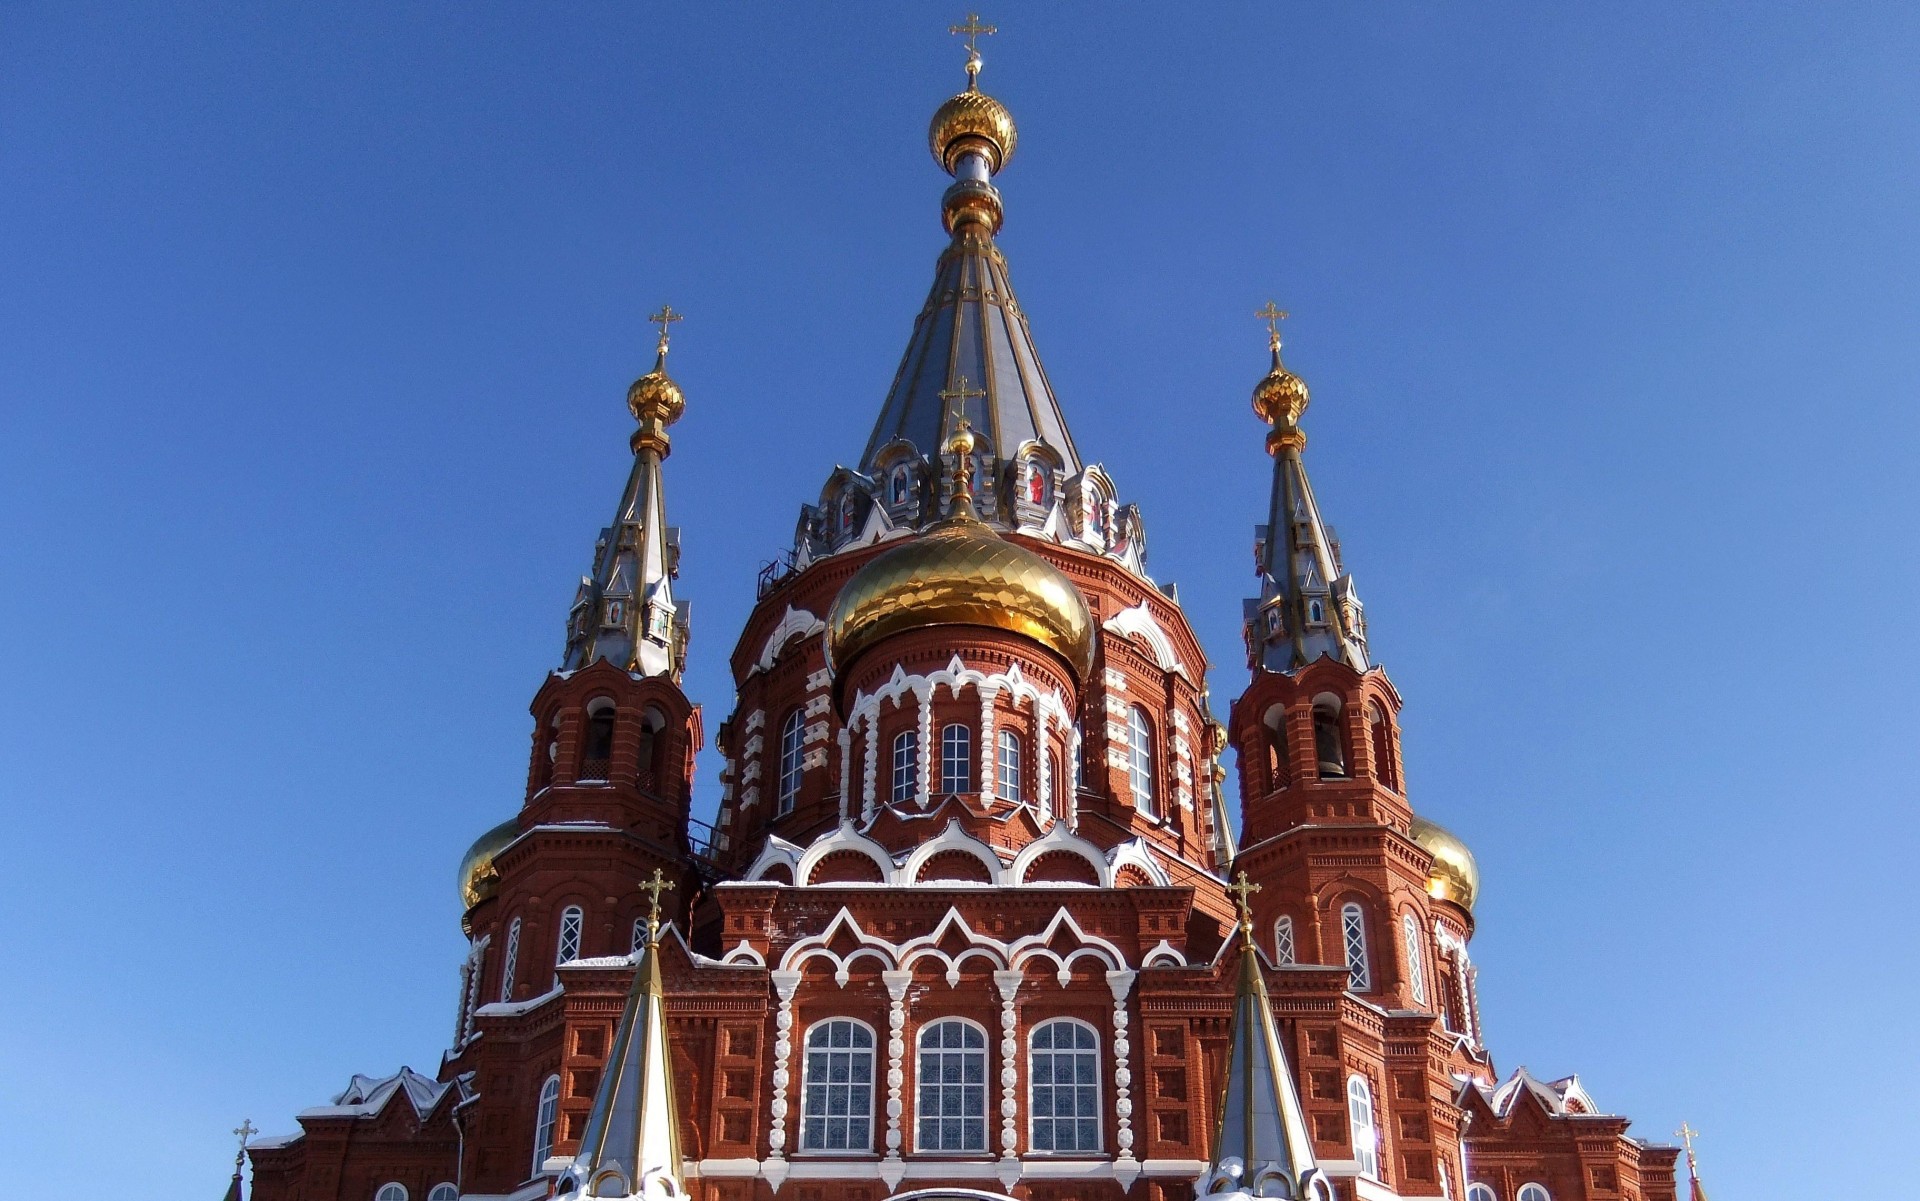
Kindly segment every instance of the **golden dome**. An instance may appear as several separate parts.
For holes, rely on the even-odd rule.
[[[967,90],[953,96],[936,111],[929,130],[930,148],[937,161],[950,175],[956,171],[960,155],[968,149],[984,150],[988,158],[989,173],[997,173],[1012,156],[1017,140],[1017,131],[1010,113],[1002,103],[971,86]]]
[[[1282,363],[1277,346],[1274,347],[1272,369],[1257,384],[1252,397],[1252,405],[1255,413],[1262,421],[1275,426],[1294,426],[1309,404],[1308,388],[1301,378],[1287,370]]]
[[[496,855],[520,836],[518,820],[514,817],[488,830],[475,841],[463,857],[459,869],[460,896],[463,910],[468,910],[493,896],[498,885],[498,874],[493,863]]]
[[[1412,820],[1410,834],[1414,841],[1431,855],[1433,860],[1428,876],[1428,892],[1434,899],[1450,901],[1469,911],[1473,908],[1479,888],[1480,880],[1476,862],[1466,844],[1451,832],[1431,821],[1416,815]]]
[[[866,649],[895,634],[932,625],[970,625],[1004,630],[1029,637],[1062,657],[1083,682],[1092,668],[1094,641],[1092,617],[1084,597],[1066,575],[1036,553],[1003,538],[977,519],[965,515],[945,519],[922,535],[873,559],[852,577],[836,597],[828,619],[828,656],[837,671],[849,666]]]
[[[664,370],[664,353],[654,369],[634,382],[630,387],[627,397],[628,408],[636,420],[644,423],[656,418],[663,426],[677,421],[685,410],[685,398],[680,388]]]

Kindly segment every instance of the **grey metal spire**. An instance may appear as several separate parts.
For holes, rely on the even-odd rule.
[[[1322,518],[1301,456],[1307,439],[1297,422],[1310,401],[1306,384],[1282,365],[1277,321],[1286,315],[1270,303],[1261,315],[1273,323],[1270,345],[1273,366],[1254,389],[1253,404],[1256,414],[1273,426],[1266,445],[1275,460],[1268,523],[1256,528],[1256,561],[1261,580],[1261,597],[1245,602],[1245,633],[1251,667],[1286,674],[1328,655],[1362,672],[1369,667],[1363,606],[1340,560],[1339,544]]]
[[[666,429],[685,409],[684,395],[665,370],[669,323],[683,319],[667,306],[651,319],[662,325],[654,369],[629,387],[628,406],[639,425],[630,442],[636,458],[612,525],[602,530],[596,549],[593,573],[581,580],[570,614],[564,668],[577,669],[604,658],[629,671],[678,680],[683,670],[689,627],[687,607],[674,601],[672,583],[678,568],[679,532],[666,524],[662,463],[671,451]]]

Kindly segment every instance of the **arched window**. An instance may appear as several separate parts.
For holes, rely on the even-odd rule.
[[[615,705],[610,699],[602,697],[589,703],[586,735],[577,779],[583,782],[605,782],[609,777],[616,713]]]
[[[1418,921],[1412,913],[1403,914],[1402,929],[1407,965],[1407,976],[1411,997],[1417,1004],[1426,1005],[1428,1000],[1425,978],[1423,950]]]
[[[630,953],[636,953],[642,949],[646,941],[648,921],[644,915],[635,917],[632,924],[630,947]]]
[[[1294,926],[1292,916],[1282,915],[1276,919],[1275,938],[1276,963],[1280,965],[1292,965],[1297,962]]]
[[[1001,730],[997,737],[998,750],[996,773],[996,796],[1003,801],[1016,804],[1023,798],[1021,740],[1018,734],[1010,730]]]
[[[1375,1124],[1372,1090],[1368,1082],[1362,1075],[1356,1074],[1349,1077],[1347,1088],[1350,1132],[1354,1158],[1360,1174],[1376,1179],[1380,1178],[1377,1130]]]
[[[1154,753],[1153,732],[1143,709],[1136,705],[1129,709],[1129,741],[1128,758],[1129,782],[1135,806],[1140,812],[1151,815],[1156,813],[1154,790]]]
[[[1548,1189],[1543,1185],[1531,1182],[1522,1185],[1516,1195],[1516,1201],[1551,1201],[1551,1196]]]
[[[1474,1183],[1469,1187],[1467,1195],[1468,1201],[1497,1201],[1496,1194],[1491,1187],[1483,1183]]]
[[[1267,728],[1269,777],[1271,788],[1278,789],[1290,786],[1292,782],[1289,746],[1286,730],[1287,715],[1282,711],[1271,719],[1277,723]]]
[[[545,1161],[552,1156],[557,1122],[557,1109],[560,1090],[560,1079],[555,1074],[544,1081],[539,1091],[532,1165],[532,1175],[541,1175]]]
[[[891,799],[894,804],[903,804],[913,800],[917,792],[918,776],[918,731],[909,730],[896,735],[892,745],[892,776]]]
[[[434,1186],[428,1195],[427,1201],[459,1201],[459,1192],[457,1186],[451,1183],[442,1183]]]
[[[985,1036],[979,1027],[958,1019],[945,1019],[926,1026],[920,1031],[916,1105],[918,1150],[923,1151],[984,1152],[987,1148],[986,1125],[986,1067]]]
[[[522,920],[517,916],[510,924],[505,948],[500,993],[500,1001],[505,1002],[511,1000],[515,982],[522,927]]]
[[[578,906],[569,906],[561,913],[556,948],[555,966],[580,957],[584,917],[583,910]]]
[[[1316,698],[1313,709],[1313,725],[1318,774],[1322,779],[1346,778],[1348,774],[1344,742],[1340,727],[1341,719],[1337,701],[1331,697]]]
[[[655,756],[659,733],[666,727],[666,717],[661,710],[653,706],[648,706],[641,715],[637,760],[639,774],[647,787],[653,787]],[[655,613],[665,612],[657,606],[649,605],[649,611]]]
[[[971,732],[968,726],[955,722],[944,727],[941,737],[941,791],[943,795],[973,792]]]
[[[1086,751],[1086,745],[1081,725],[1076,723],[1074,729],[1074,748],[1071,785],[1076,794],[1085,789],[1085,776],[1084,763]]]
[[[1345,959],[1349,974],[1348,987],[1351,991],[1364,992],[1370,990],[1371,980],[1364,912],[1358,903],[1349,903],[1342,908],[1342,935]]]
[[[397,1182],[390,1182],[380,1186],[375,1195],[375,1201],[408,1201],[408,1190],[401,1184]]]
[[[1097,1152],[1101,1149],[1098,1041],[1094,1030],[1081,1022],[1058,1018],[1038,1025],[1031,1034],[1029,1072],[1030,1147],[1036,1152]]]
[[[803,1150],[864,1152],[871,1149],[874,1068],[874,1034],[866,1025],[849,1019],[832,1019],[816,1023],[809,1031],[806,1040],[801,1144]]]
[[[1043,817],[1049,820],[1058,812],[1062,811],[1056,800],[1055,795],[1062,786],[1062,780],[1058,756],[1052,749],[1045,751],[1045,760],[1047,768],[1047,794],[1039,799],[1044,812]]]
[[[1376,779],[1384,786],[1394,791],[1399,792],[1397,769],[1393,753],[1390,724],[1378,705],[1370,705],[1368,709],[1369,732]]]
[[[783,722],[780,738],[776,796],[777,804],[776,816],[783,816],[793,811],[800,789],[803,776],[803,758],[804,716],[802,710],[796,709]]]

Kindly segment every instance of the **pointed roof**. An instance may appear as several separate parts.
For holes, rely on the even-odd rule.
[[[1195,1185],[1201,1198],[1283,1197],[1309,1201],[1333,1201],[1329,1184],[1317,1166],[1294,1080],[1272,1018],[1271,1003],[1259,965],[1246,896],[1259,889],[1241,873],[1235,887],[1241,910],[1241,953],[1227,1064],[1227,1079],[1210,1161]]]
[[[657,908],[633,981],[573,1164],[561,1181],[558,1195],[679,1201],[687,1196],[680,1176],[683,1164],[664,1013],[664,991],[659,965]]]
[[[1363,610],[1351,578],[1342,567],[1338,542],[1322,517],[1301,456],[1307,439],[1297,424],[1310,399],[1305,382],[1284,367],[1280,356],[1281,341],[1276,324],[1270,340],[1272,367],[1255,388],[1253,403],[1256,414],[1273,426],[1266,444],[1275,461],[1268,522],[1256,529],[1256,559],[1261,581],[1261,597],[1246,602],[1246,637],[1252,667],[1288,674],[1323,657],[1331,657],[1363,672],[1369,666]],[[1286,315],[1270,305],[1264,315],[1275,321]]]
[[[666,323],[681,319],[668,307],[653,319],[663,324],[654,368],[629,388],[628,406],[640,427],[631,438],[634,463],[612,524],[600,532],[592,574],[582,577],[569,618],[564,667],[570,671],[604,658],[629,671],[678,680],[683,670],[689,626],[685,604],[675,605],[672,582],[678,572],[679,532],[667,524],[661,466],[670,449],[666,428],[684,412],[684,396],[665,370],[668,341]]]

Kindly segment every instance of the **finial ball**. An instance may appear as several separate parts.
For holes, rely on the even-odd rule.
[[[1011,114],[1000,101],[982,92],[969,88],[946,101],[934,114],[929,131],[930,149],[936,159],[949,174],[957,174],[961,156],[970,152],[981,154],[986,160],[989,173],[997,173],[1012,157],[1017,141],[1017,131]]]

